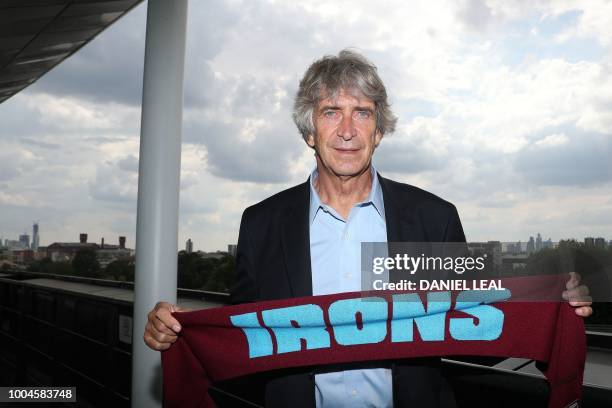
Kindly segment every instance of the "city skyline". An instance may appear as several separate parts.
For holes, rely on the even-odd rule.
[[[249,205],[307,178],[314,165],[312,152],[305,146],[291,120],[291,101],[303,71],[315,58],[353,46],[378,65],[399,119],[397,133],[385,137],[374,158],[381,175],[430,190],[457,205],[468,241],[498,240],[508,242],[524,240],[538,230],[556,241],[563,238],[612,237],[612,163],[612,117],[608,108],[612,100],[612,7],[609,3],[580,1],[515,3],[492,1],[384,3],[373,9],[368,2],[351,2],[349,6],[325,3],[215,1],[190,3],[186,67],[179,248],[191,237],[196,248],[214,252],[237,240],[241,212]],[[142,69],[144,54],[145,5],[141,5],[30,87],[0,105],[0,234],[15,239],[32,220],[41,220],[41,244],[72,241],[83,230],[98,239],[128,236],[128,246],[134,248]]]
[[[520,250],[524,250],[528,252],[538,251],[545,248],[551,248],[563,240],[573,240],[594,246],[596,242],[603,241],[605,245],[612,245],[612,239],[590,235],[581,238],[571,237],[567,237],[555,240],[549,237],[545,240],[539,231],[535,236],[530,234],[529,239],[521,239],[506,241],[490,239],[479,241],[468,241],[469,243],[482,242],[499,242],[505,245],[521,245]],[[39,237],[38,232],[40,223],[37,222],[32,225],[32,244],[29,244],[30,235],[25,232],[19,235],[19,239],[13,240],[0,233],[0,247],[4,246],[9,247],[6,243],[10,242],[15,243],[20,242],[22,238],[27,239],[28,244],[26,246],[34,250],[34,237]],[[111,243],[107,236],[101,236],[96,240],[91,237],[88,233],[80,232],[78,235],[81,240],[84,236],[86,241],[92,243],[100,242],[102,245]],[[200,251],[204,249],[198,249],[194,242],[191,238],[187,238],[183,249],[179,243],[179,251],[184,250],[187,252]],[[235,252],[235,244],[228,243],[222,248],[213,248],[211,252],[227,250],[230,247],[234,247],[233,251]],[[43,247],[54,243],[67,242],[77,242],[77,240],[70,240],[64,241],[54,240],[50,240],[48,244],[37,244]],[[118,236],[116,241],[120,243],[122,240],[126,240],[126,236]]]

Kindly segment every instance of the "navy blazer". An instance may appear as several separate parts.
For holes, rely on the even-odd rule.
[[[236,280],[231,292],[231,303],[241,303],[312,295],[309,225],[310,184],[306,182],[283,191],[245,210],[241,220],[236,259]],[[455,406],[452,391],[440,373],[440,358],[417,358],[351,366],[316,368],[304,368],[267,375],[265,382],[265,407],[299,407],[310,408],[315,406],[314,374],[326,370],[387,366],[392,369],[394,406],[429,407]],[[378,175],[383,194],[388,242],[465,242],[464,232],[455,206],[433,194],[413,186],[389,180]]]

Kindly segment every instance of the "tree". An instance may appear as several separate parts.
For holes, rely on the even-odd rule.
[[[188,253],[184,251],[180,251],[178,255],[178,280],[177,284],[179,288],[194,289],[201,289],[207,279],[210,272],[215,264],[216,259],[204,258],[198,252]]]
[[[73,275],[72,263],[63,261],[57,262],[53,262],[51,258],[47,257],[40,260],[32,262],[28,268],[29,271],[36,272],[51,274],[64,275]]]
[[[228,292],[233,282],[235,263],[234,258],[229,255],[224,256],[220,258],[212,257],[203,257],[201,253],[188,253],[184,251],[180,251],[178,255],[178,287],[188,289],[196,289],[220,292]]]
[[[233,283],[234,279],[235,261],[234,257],[229,255],[217,260],[217,263],[213,269],[204,287],[204,290],[218,292],[223,292],[227,293]]]
[[[135,267],[134,261],[131,259],[118,259],[108,264],[105,269],[104,274],[107,279],[111,279],[119,281],[125,281],[132,282],[134,281]]]
[[[28,267],[28,270],[32,272],[36,272],[49,273],[49,271],[48,270],[53,262],[50,257],[45,257],[45,258],[38,260],[33,261]]]
[[[47,268],[45,271],[46,273],[62,275],[74,275],[74,274],[71,262],[62,261],[60,262],[53,262],[49,263]]]
[[[72,267],[76,275],[80,276],[96,278],[99,277],[100,265],[97,259],[97,256],[95,250],[87,248],[85,249],[80,249],[75,255],[72,261]]]

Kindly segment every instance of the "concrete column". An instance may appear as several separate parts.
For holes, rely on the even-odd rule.
[[[176,303],[177,274],[178,226],[184,66],[187,10],[188,0],[148,0],[142,107],[138,191],[133,339],[132,380],[132,407],[161,407],[162,386],[160,353],[149,349],[144,343],[142,337],[146,321],[146,314],[159,299]]]

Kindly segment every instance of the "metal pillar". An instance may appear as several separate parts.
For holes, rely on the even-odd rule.
[[[137,216],[135,289],[134,304],[132,379],[131,407],[161,407],[161,392],[162,386],[160,353],[149,349],[142,339],[148,312],[159,299],[176,303],[177,276],[178,222],[184,67],[187,9],[188,0],[148,0],[142,106]]]

